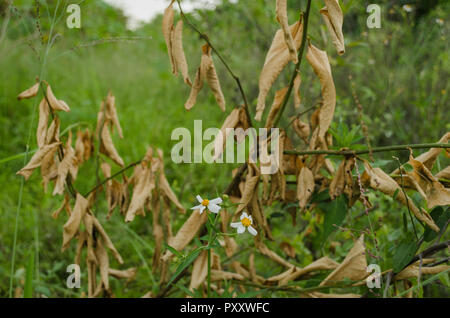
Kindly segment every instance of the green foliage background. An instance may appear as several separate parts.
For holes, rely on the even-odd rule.
[[[170,161],[171,131],[178,126],[193,129],[193,119],[202,119],[204,128],[220,126],[231,109],[242,101],[234,83],[217,59],[216,64],[227,104],[227,112],[222,114],[208,90],[203,90],[194,109],[187,113],[183,106],[190,89],[171,74],[161,27],[161,16],[133,31],[126,29],[126,19],[121,12],[101,1],[81,1],[82,29],[67,29],[65,7],[70,1],[39,1],[39,19],[35,0],[16,1],[0,50],[0,245],[0,297],[8,297],[12,250],[16,220],[19,227],[13,284],[23,289],[30,254],[34,254],[34,296],[77,297],[80,291],[65,289],[65,267],[73,262],[74,246],[64,253],[60,252],[64,216],[54,221],[50,214],[63,200],[43,193],[38,172],[34,173],[21,192],[21,178],[14,174],[24,165],[24,156],[11,157],[36,148],[37,100],[17,102],[16,95],[31,85],[40,73],[43,62],[38,60],[37,53],[43,55],[54,19],[53,35],[58,34],[48,55],[41,77],[50,83],[56,95],[68,103],[73,111],[61,115],[63,129],[73,123],[86,123],[93,129],[100,102],[110,88],[114,93],[125,138],[113,140],[126,164],[140,159],[149,145],[165,150],[167,176],[182,203],[188,208],[194,203],[196,193],[213,196],[222,193],[230,178],[233,165],[174,164]],[[318,12],[323,3],[313,0],[309,35],[315,45],[328,51],[338,96],[333,132],[357,147],[362,145],[357,110],[348,76],[352,76],[368,127],[372,145],[382,145],[435,142],[450,128],[449,105],[450,84],[449,37],[450,2],[446,1],[411,1],[417,10],[407,14],[400,1],[377,1],[382,9],[382,29],[366,28],[366,2],[343,0],[347,53],[339,58],[327,38],[325,26]],[[259,73],[274,33],[278,28],[275,17],[275,0],[241,0],[236,4],[225,1],[213,11],[199,10],[189,16],[209,37],[241,79],[252,106],[256,104]],[[351,231],[334,231],[326,241],[322,241],[323,213],[320,208],[297,217],[295,226],[285,207],[273,206],[268,209],[269,219],[276,240],[268,245],[281,253],[278,244],[287,240],[295,247],[297,254],[296,264],[302,267],[323,254],[340,261],[352,245]],[[151,226],[148,218],[125,225],[118,213],[106,222],[104,205],[96,212],[125,261],[125,267],[139,267],[137,279],[128,284],[112,279],[112,288],[116,296],[138,297],[150,290],[158,291],[157,279],[151,272],[152,243]],[[402,229],[402,216],[406,210],[390,198],[370,191],[369,196],[375,208],[369,215],[378,239],[378,251],[370,238],[366,239],[369,248],[378,258],[371,258],[384,269],[391,268],[396,245],[408,238]],[[302,67],[302,108],[313,106],[320,96],[319,84],[309,67]],[[200,60],[202,42],[185,24],[184,45],[192,78]],[[362,231],[368,227],[368,218],[359,202],[345,214],[344,226]],[[76,183],[77,188],[86,192],[95,182],[94,164],[84,164]],[[436,283],[424,287],[424,296],[449,296],[448,275]],[[376,164],[390,171],[397,166],[391,155],[407,160],[407,153],[377,155]],[[289,1],[290,21],[294,21],[307,1]],[[243,237],[238,243],[248,247],[240,256],[245,264],[254,245]],[[266,277],[279,273],[280,266],[272,264],[259,273]],[[290,72],[285,72],[276,82],[276,89],[287,84]],[[6,18],[6,0],[0,2],[0,26]],[[289,296],[281,292],[263,292],[262,296]],[[436,171],[449,164],[441,157],[436,166]],[[184,296],[183,291],[176,289],[171,296]],[[178,226],[185,220],[174,213]],[[257,265],[265,259],[256,254]],[[36,20],[40,25],[41,35],[36,29]],[[350,130],[357,133],[345,139]],[[294,107],[289,107],[288,114],[294,114]],[[302,143],[291,134],[297,145]]]

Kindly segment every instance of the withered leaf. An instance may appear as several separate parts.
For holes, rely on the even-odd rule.
[[[183,250],[190,242],[193,239],[200,228],[206,222],[207,218],[207,213],[200,214],[198,210],[194,210],[186,221],[173,238],[169,241],[169,245],[178,251]],[[173,254],[168,249],[162,257],[162,260],[165,261],[169,260]]]
[[[70,109],[68,105],[62,100],[58,100],[55,96],[49,84],[47,82],[47,89],[46,96],[48,100],[49,105],[53,110],[60,111],[70,112]]]
[[[163,35],[165,40],[171,65],[172,71],[173,74],[177,75],[177,70],[173,55],[172,54],[172,35],[173,29],[174,13],[173,4],[174,0],[172,0],[168,7],[165,10],[163,15],[162,26]]]
[[[291,59],[291,56],[285,41],[284,40],[284,32],[280,28],[276,33],[266,57],[263,68],[260,75],[259,82],[259,92],[256,111],[255,120],[260,121],[265,108],[265,102],[267,94],[275,81],[281,72]],[[296,23],[290,26],[290,32],[293,37],[294,45],[295,49],[299,49],[301,42],[303,30],[303,26],[301,21],[297,21]]]
[[[117,164],[122,167],[124,166],[124,162],[122,158],[119,155],[113,143],[108,127],[105,124],[102,129],[101,135],[101,139],[100,152],[104,154],[114,161]]]
[[[203,250],[195,260],[193,264],[191,278],[189,288],[189,290],[193,291],[194,289],[198,289],[198,288],[205,280],[207,276],[208,270],[208,257],[207,259],[208,254],[206,250]]]
[[[34,170],[43,164],[45,158],[48,158],[47,155],[55,152],[61,143],[60,142],[56,142],[51,144],[46,145],[38,150],[32,157],[26,166],[21,169],[21,170],[16,173],[24,176],[26,180],[27,180]]]
[[[17,98],[18,100],[27,99],[31,98],[36,96],[39,90],[40,83],[38,82],[32,86],[19,94]]]
[[[49,107],[45,99],[45,98],[40,102],[39,107],[39,118],[37,130],[36,134],[38,147],[40,148],[44,146],[46,142],[47,128],[50,111]]]
[[[176,68],[181,72],[184,81],[187,85],[192,86],[192,83],[189,77],[188,70],[188,66],[183,48],[182,38],[183,22],[181,19],[177,23],[173,33],[172,45],[173,57],[176,64]]]
[[[74,236],[78,230],[81,222],[87,210],[89,202],[84,198],[81,194],[77,193],[76,198],[75,205],[73,209],[72,213],[67,221],[64,225],[63,230],[63,238],[62,251],[65,251],[69,246],[70,241]]]
[[[150,198],[151,192],[155,186],[151,170],[146,166],[143,171],[138,176],[137,182],[134,188],[132,198],[125,218],[125,222],[130,222],[134,220],[136,214],[139,210],[143,208],[146,202]]]
[[[277,115],[281,107],[283,101],[285,97],[289,87],[285,87],[281,89],[277,91],[276,91],[273,103],[270,110],[267,118],[265,127],[268,128],[272,128],[275,121]]]
[[[312,195],[314,191],[314,185],[315,185],[313,173],[311,171],[307,166],[302,167],[298,176],[297,185],[297,198],[299,201],[299,206],[301,210],[304,210]]]
[[[414,204],[411,198],[404,194],[400,186],[388,175],[384,171],[379,168],[372,168],[370,164],[366,161],[364,161],[365,170],[363,176],[362,175],[363,180],[369,179],[370,185],[373,188],[393,197],[395,192],[397,192],[396,200],[405,205],[409,206],[409,208],[417,218],[421,221],[425,223],[432,229],[437,232],[439,232],[439,228],[434,222],[430,215],[425,211],[419,210]]]
[[[284,36],[285,43],[288,48],[291,59],[294,64],[297,64],[298,62],[297,50],[296,49],[291,31],[289,27],[287,13],[287,0],[276,0],[276,18],[282,29]]]
[[[344,38],[342,30],[343,22],[343,14],[339,4],[338,0],[324,0],[326,6],[320,10],[320,11],[328,29],[333,43],[339,55],[345,54],[345,49]]]
[[[344,280],[342,279],[347,278],[353,281],[363,280],[367,275],[367,264],[365,248],[364,241],[364,235],[365,234],[361,235],[347,255],[342,263],[331,273],[323,280],[319,286],[329,285]]]
[[[310,44],[308,46],[308,50],[306,57],[313,69],[315,73],[319,78],[321,85],[321,91],[323,100],[323,104],[320,108],[319,118],[318,131],[317,136],[319,141],[326,145],[324,138],[332,121],[336,103],[336,94],[335,87],[332,76],[331,69],[326,52],[321,50]]]

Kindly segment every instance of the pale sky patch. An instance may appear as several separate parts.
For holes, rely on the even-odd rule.
[[[163,12],[170,2],[170,0],[103,0],[106,2],[123,10],[124,14],[129,19],[128,23],[128,27],[132,29],[137,27],[141,22],[150,22],[154,17]],[[207,8],[214,9],[217,4],[221,3],[221,0],[182,0],[182,10],[188,12],[196,8]],[[173,7],[177,8],[176,2]]]

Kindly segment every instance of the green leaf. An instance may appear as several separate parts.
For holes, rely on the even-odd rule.
[[[319,193],[314,193],[311,199],[312,204],[313,203],[317,203],[325,201],[330,199],[329,193],[329,189],[325,189],[327,190],[322,191]]]
[[[395,273],[398,273],[411,261],[415,254],[418,248],[417,244],[414,240],[410,238],[400,243],[397,249],[393,258],[393,269]]]
[[[432,230],[428,227],[425,230],[424,235],[424,239],[426,242],[430,242],[438,236],[449,219],[450,217],[450,208],[448,208],[444,213],[444,208],[440,206],[439,206],[435,208],[430,212],[430,215],[435,223],[439,228],[440,232],[438,233]]]
[[[29,257],[28,258],[26,269],[25,283],[24,290],[24,298],[32,298],[33,296],[33,284],[34,264],[34,254],[35,253],[31,252]]]
[[[199,248],[190,253],[185,259],[178,267],[167,285],[168,286],[180,275],[182,271],[192,263],[198,256],[204,248]]]
[[[184,258],[184,255],[180,252],[176,250],[176,249],[165,243],[165,247],[172,252],[172,253],[181,258]]]
[[[406,163],[403,165],[403,169],[404,168],[406,172],[412,172],[414,169],[410,164]]]
[[[330,234],[336,229],[336,226],[340,226],[343,222],[347,213],[347,206],[346,201],[344,195],[341,195],[334,200],[328,203],[321,203],[317,206],[323,211],[324,211],[325,215],[323,226],[323,232],[322,241],[325,242]]]
[[[394,193],[393,196],[393,200],[395,200],[399,192],[399,188],[397,188]]]
[[[403,212],[403,231],[406,233],[408,233],[407,223],[407,219],[406,214],[407,213]]]

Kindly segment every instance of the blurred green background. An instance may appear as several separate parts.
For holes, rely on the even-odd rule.
[[[115,145],[126,164],[140,159],[148,146],[164,149],[167,177],[182,203],[187,208],[194,204],[196,194],[214,196],[223,192],[236,165],[173,164],[170,159],[171,133],[174,128],[186,127],[192,131],[194,119],[203,119],[203,128],[220,127],[232,108],[242,102],[234,82],[218,59],[214,59],[227,103],[227,111],[222,114],[208,88],[202,91],[194,108],[187,113],[183,106],[190,89],[172,74],[161,29],[161,16],[135,30],[126,29],[126,18],[121,11],[101,1],[81,1],[82,29],[67,29],[65,8],[72,1],[14,1],[10,8],[7,0],[0,0],[0,187],[0,297],[8,297],[10,289],[10,275],[15,228],[17,233],[13,287],[19,296],[24,284],[26,263],[31,253],[35,255],[34,296],[77,297],[80,291],[65,288],[66,266],[73,262],[75,246],[61,254],[63,217],[53,220],[50,213],[63,201],[43,192],[37,171],[25,184],[15,173],[25,164],[23,151],[36,149],[35,135],[39,98],[17,102],[16,95],[30,86],[39,75],[51,84],[56,96],[70,104],[71,112],[61,114],[62,130],[72,124],[83,123],[94,129],[100,102],[110,89],[116,97],[118,112],[125,138],[121,140],[114,136]],[[321,1],[313,1],[309,32],[312,43],[328,52],[337,91],[337,103],[333,130],[341,135],[353,129],[358,132],[350,144],[364,144],[359,127],[358,115],[349,79],[351,75],[364,112],[363,120],[367,124],[371,143],[378,146],[415,143],[436,142],[450,127],[449,97],[450,91],[449,31],[450,1],[376,1],[382,8],[381,29],[369,29],[366,25],[368,1],[343,0],[341,4],[344,12],[344,32],[347,50],[345,55],[337,56],[318,10],[324,5]],[[258,89],[258,78],[268,48],[277,29],[274,0],[241,0],[235,3],[225,0],[214,10],[197,10],[188,15],[199,29],[205,31],[240,79],[254,111]],[[137,279],[127,285],[112,278],[112,287],[116,296],[138,297],[158,287],[151,271],[152,244],[151,223],[148,217],[126,225],[116,212],[109,222],[105,220],[106,211],[96,211],[98,216],[125,260],[124,267],[139,267]],[[352,244],[348,232],[335,232],[321,249],[310,250],[315,236],[304,234],[308,225],[319,231],[313,212],[297,217],[297,225],[292,226],[290,215],[277,213],[279,206],[268,211],[276,240],[271,246],[275,248],[287,239],[297,250],[299,266],[309,264],[313,258],[325,255],[341,260]],[[371,192],[370,197],[376,208],[370,213],[379,240],[382,268],[389,268],[395,244],[403,235],[400,228],[403,208],[390,199]],[[305,62],[302,66],[302,110],[313,106],[320,96],[319,82]],[[192,79],[200,61],[202,40],[185,24],[183,40]],[[84,164],[75,184],[83,193],[95,184],[94,162]],[[347,221],[350,227],[360,229],[367,227],[367,217],[359,217],[364,208],[358,203],[348,212]],[[407,152],[377,154],[377,163],[389,170],[396,167],[391,155],[407,160]],[[448,275],[445,281],[425,288],[425,296],[449,296]],[[294,22],[306,4],[305,0],[289,1],[289,19]],[[274,85],[279,89],[288,82],[291,72],[286,70]],[[281,268],[275,264],[259,274],[267,276],[279,273]],[[48,41],[54,41],[44,62],[44,56]],[[287,114],[294,115],[295,109],[291,103]],[[178,225],[184,220],[173,212]],[[445,167],[446,162],[440,160],[436,168]],[[302,145],[289,131],[296,144]],[[258,263],[265,260],[257,256]]]

